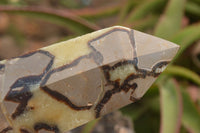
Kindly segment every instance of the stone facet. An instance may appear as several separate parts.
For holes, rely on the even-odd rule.
[[[36,132],[43,133],[49,132],[62,133],[122,107],[133,102],[142,97],[151,85],[175,55],[179,47],[171,42],[127,28],[118,26],[114,26],[109,28],[94,32],[68,41],[55,44],[24,55],[16,58],[0,62],[0,100],[1,104],[0,117],[0,133],[32,133]]]

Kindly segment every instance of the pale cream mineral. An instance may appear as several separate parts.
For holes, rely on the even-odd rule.
[[[141,98],[159,75],[166,67],[178,51],[178,46],[168,41],[127,28],[119,26],[116,26],[94,32],[68,41],[55,44],[24,55],[13,59],[0,62],[0,100],[1,104],[0,117],[0,133],[32,133],[37,132],[42,133],[49,132],[62,133],[103,115],[122,107]]]

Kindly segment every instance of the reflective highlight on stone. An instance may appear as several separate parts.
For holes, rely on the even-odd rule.
[[[0,100],[1,104],[0,117],[0,133],[48,133],[46,132],[62,133],[81,125],[91,120],[106,114],[122,107],[141,98],[155,80],[166,67],[175,55],[179,47],[172,43],[162,39],[120,26],[116,26],[94,32],[68,41],[55,44],[10,60],[0,61]]]

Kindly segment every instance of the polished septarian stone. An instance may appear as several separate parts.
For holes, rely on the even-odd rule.
[[[0,61],[0,100],[1,104],[0,117],[0,133],[50,133],[48,132],[62,133],[122,107],[135,101],[141,98],[155,80],[166,67],[178,51],[178,46],[168,41],[127,28],[119,26],[115,26],[98,31],[67,41],[55,44],[21,56],[13,59]]]

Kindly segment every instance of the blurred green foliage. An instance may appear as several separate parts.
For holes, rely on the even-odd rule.
[[[192,56],[194,47],[200,44],[198,41],[200,40],[200,0],[126,0],[106,6],[91,7],[86,10],[83,10],[84,4],[80,4],[80,1],[66,0],[57,1],[57,3],[59,10],[53,7],[47,9],[43,9],[42,6],[33,8],[28,7],[30,4],[37,5],[40,1],[27,0],[23,1],[19,0],[0,0],[0,12],[4,12],[13,14],[24,15],[41,19],[64,26],[72,32],[69,38],[87,33],[98,29],[115,25],[121,25],[125,26],[161,37],[178,44],[181,46],[180,50],[175,58],[169,66],[147,93],[142,100],[128,106],[122,109],[121,110],[123,114],[129,116],[133,121],[136,133],[153,133],[157,132],[164,133],[184,133],[188,132],[193,133],[200,133],[200,68],[196,63],[192,61]],[[98,121],[94,121],[93,123],[89,123],[82,132],[87,133],[91,132],[93,127]],[[19,43],[22,41],[21,34],[14,30],[13,34],[19,38]],[[189,93],[194,85],[196,89],[194,93],[197,93],[197,97]],[[104,24],[102,24],[102,20],[108,20],[114,17],[114,21],[111,20]],[[200,49],[196,55],[199,62]]]

